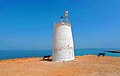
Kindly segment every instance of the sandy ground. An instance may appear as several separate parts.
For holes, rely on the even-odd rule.
[[[67,62],[57,62],[47,61],[43,61],[42,58],[22,58],[18,59],[2,60],[0,62],[0,76],[120,76],[120,57],[106,57],[108,56],[103,57],[99,57],[91,55],[86,55],[88,56],[77,56],[75,60]]]

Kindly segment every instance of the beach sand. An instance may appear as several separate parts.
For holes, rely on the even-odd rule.
[[[0,60],[0,76],[120,76],[120,57],[109,57],[107,56],[103,57],[99,57],[92,55],[87,55],[85,56],[76,56],[76,59],[72,61],[66,62],[57,62],[47,61],[43,61],[42,58],[22,58],[14,59],[4,60]]]

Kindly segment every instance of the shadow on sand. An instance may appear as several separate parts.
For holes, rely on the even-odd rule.
[[[45,61],[52,62],[52,59],[40,59],[40,61]]]

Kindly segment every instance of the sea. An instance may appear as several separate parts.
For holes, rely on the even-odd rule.
[[[22,58],[37,57],[42,57],[46,55],[52,55],[52,50],[0,50],[0,60],[11,59],[18,58]],[[120,53],[115,53],[105,52],[103,51],[114,50],[120,50],[120,48],[84,48],[80,49],[76,49],[74,50],[75,54],[75,56],[80,56],[92,54],[90,55],[98,55],[100,53],[105,53],[106,56],[120,57]]]

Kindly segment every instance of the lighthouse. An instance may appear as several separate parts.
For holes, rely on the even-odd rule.
[[[64,17],[61,17],[61,19],[59,23],[54,23],[54,32],[53,45],[52,56],[52,60],[53,62],[57,62],[70,61],[75,59],[74,54],[74,47],[72,33],[71,27],[71,23],[69,22],[68,15],[68,11],[65,11],[65,13]]]

